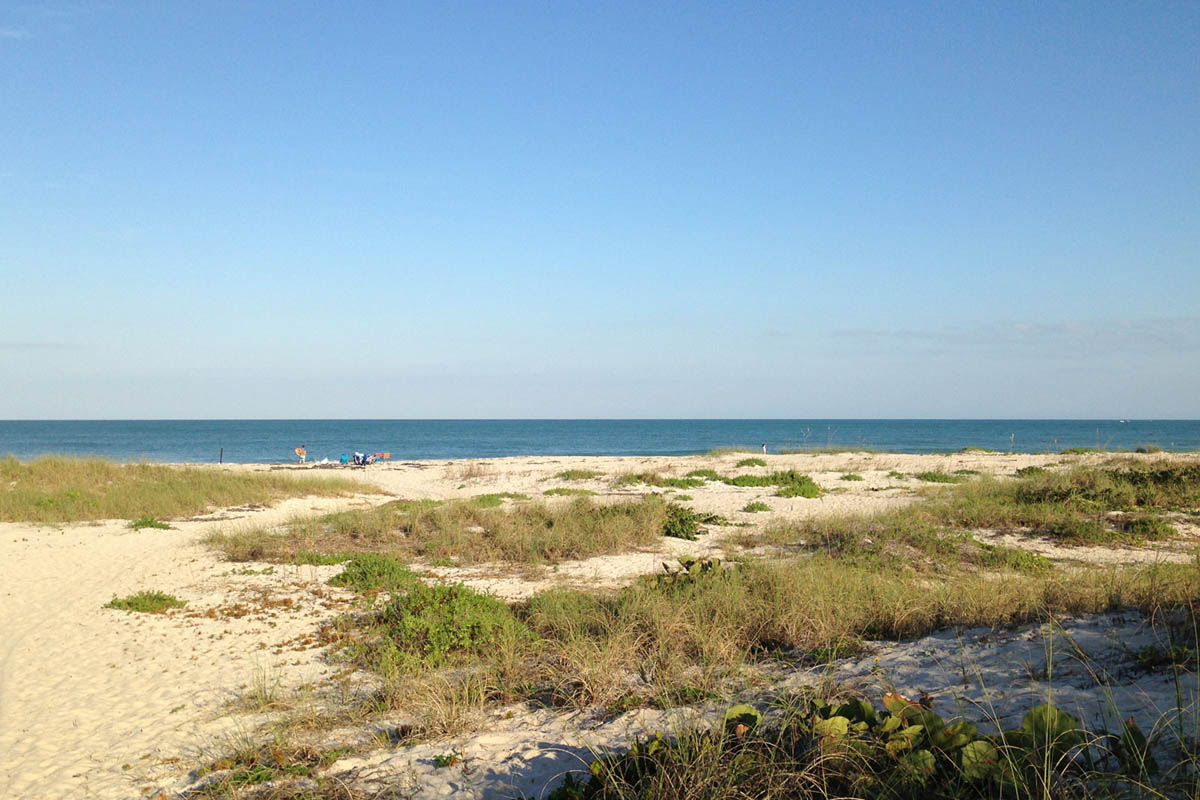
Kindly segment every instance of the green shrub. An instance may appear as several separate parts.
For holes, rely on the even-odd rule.
[[[767,512],[771,511],[770,506],[764,502],[760,501],[752,501],[742,508],[743,512]]]
[[[702,478],[711,481],[717,481],[721,480],[721,476],[714,470],[710,468],[694,469],[687,473],[687,477],[694,478]]]
[[[371,625],[377,640],[357,649],[357,658],[384,672],[437,669],[474,660],[493,651],[504,638],[524,638],[530,635],[528,629],[514,617],[508,605],[497,599],[477,592],[463,585],[431,586],[417,582],[406,587],[403,594],[394,597],[373,616]]]
[[[700,513],[676,504],[669,504],[666,509],[667,517],[662,529],[662,536],[695,541],[698,535],[707,532],[699,527],[705,524],[726,524],[728,521],[718,515]]]
[[[736,464],[736,468],[753,467],[766,467],[767,463],[765,460],[755,457],[740,460]]]
[[[620,477],[616,482],[617,486],[635,485],[640,483],[661,488],[689,489],[703,486],[705,482],[704,478],[692,477],[678,478],[660,475],[656,473],[641,473],[637,474],[628,474]]]
[[[583,469],[569,469],[556,474],[554,477],[564,480],[571,481],[593,479],[602,477],[603,473],[591,470]]]
[[[1136,540],[1156,540],[1170,537],[1175,535],[1176,531],[1165,519],[1155,516],[1140,515],[1127,518],[1120,521],[1116,527]]]
[[[783,473],[776,473],[772,476],[780,487],[775,495],[787,498],[795,497],[818,498],[822,492],[819,486],[807,475],[796,473],[793,469]]]
[[[152,516],[143,516],[130,522],[129,527],[135,530],[139,530],[148,528],[168,530],[172,528],[168,523],[160,521]]]
[[[923,471],[925,472],[916,473],[912,476],[924,482],[947,483],[956,483],[961,482],[963,478],[955,475],[951,475],[941,471]]]
[[[112,600],[103,607],[134,612],[155,613],[163,613],[171,608],[183,608],[188,603],[172,595],[160,591],[146,590],[121,598],[114,596]]]
[[[361,553],[352,557],[342,572],[332,577],[328,582],[332,585],[352,589],[362,592],[373,590],[385,590],[391,592],[410,588],[419,582],[419,578],[404,563],[393,557],[376,553]]]
[[[845,473],[840,476],[841,480],[848,481],[863,481],[864,479],[862,475],[855,473]]]

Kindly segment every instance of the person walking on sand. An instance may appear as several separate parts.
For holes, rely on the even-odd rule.
[[[298,447],[294,451],[298,458],[301,464],[305,463],[307,454],[306,450],[306,446],[303,444]]]
[[[766,443],[762,443],[762,450],[763,454],[767,454],[767,452],[768,452]]]

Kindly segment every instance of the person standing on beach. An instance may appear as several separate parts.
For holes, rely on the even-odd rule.
[[[294,452],[295,452],[298,458],[300,463],[305,463],[307,453],[306,450],[306,446],[303,444],[296,448]]]

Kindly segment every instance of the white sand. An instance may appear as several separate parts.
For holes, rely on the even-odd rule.
[[[185,785],[182,776],[235,737],[248,735],[255,718],[229,712],[229,704],[262,680],[289,688],[319,680],[332,672],[319,649],[297,642],[345,608],[351,597],[323,584],[339,568],[275,567],[269,575],[238,574],[268,566],[227,564],[197,542],[209,531],[239,524],[273,524],[299,514],[391,499],[391,497],[291,500],[267,510],[236,510],[205,520],[175,522],[175,530],[130,531],[124,521],[51,527],[0,523],[0,733],[0,798],[131,797]],[[462,740],[395,749],[337,762],[335,773],[357,766],[427,798],[449,794],[507,797],[518,783],[528,794],[596,747],[620,747],[635,730],[676,725],[679,715],[645,711],[602,724],[590,717],[522,711]],[[842,454],[768,456],[769,470],[794,468],[810,474],[824,487],[848,490],[815,499],[772,497],[771,490],[711,484],[691,491],[694,507],[755,524],[816,514],[878,509],[912,501],[920,482],[888,478],[888,471],[976,469],[1003,475],[1029,464],[1055,464],[1061,457],[982,454],[939,456]],[[351,473],[403,498],[447,498],[513,491],[537,497],[553,486],[587,487],[614,499],[637,490],[610,490],[610,480],[621,473],[651,471],[679,476],[702,466],[728,473],[743,455],[683,458],[517,458],[472,462],[389,463]],[[654,570],[677,553],[721,551],[722,543],[715,535],[694,543],[664,540],[661,551],[608,556],[565,564],[530,581],[506,568],[438,569],[439,573],[509,598],[521,598],[549,584],[615,585]],[[939,703],[950,703],[958,639],[942,636],[889,648],[880,658],[891,680],[901,686],[938,691]],[[987,687],[1017,709],[1042,690],[1022,676],[1005,640],[1027,653],[1025,634],[1014,632],[970,651],[987,664]],[[132,614],[101,608],[110,598],[146,589],[168,591],[188,601],[188,608],[165,615]],[[1122,560],[1187,558],[1184,544],[1122,553],[1101,547],[1094,554],[1018,539],[1055,557]],[[590,469],[606,473],[602,479],[568,482],[549,478],[563,469]],[[871,677],[872,660],[839,666],[838,677]],[[450,750],[466,755],[463,765],[436,770],[431,759]],[[739,509],[754,499],[770,504],[773,514],[747,514]],[[1132,636],[1113,620],[1080,624],[1107,627]],[[865,481],[841,481],[844,472],[858,472]],[[966,632],[963,641],[978,642],[979,632]],[[268,467],[228,466],[223,469],[260,470]]]

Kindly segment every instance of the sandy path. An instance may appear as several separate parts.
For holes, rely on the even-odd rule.
[[[253,614],[237,619],[205,619],[187,615],[235,599],[240,586],[223,575],[230,567],[195,543],[204,523],[179,523],[179,530],[128,530],[123,522],[59,529],[0,524],[0,562],[6,566],[0,597],[0,749],[0,798],[123,797],[138,795],[137,782],[207,739],[231,728],[231,721],[212,717],[259,669],[271,675],[287,662],[292,681],[319,676],[329,669],[311,653],[275,652],[264,648],[311,629],[315,620],[310,612],[277,617]],[[189,601],[189,609],[166,616],[133,614],[102,608],[115,594],[123,596],[144,589],[162,589]],[[301,499],[255,515],[266,520],[334,502]],[[322,576],[313,568],[293,568],[281,577],[301,587]]]

